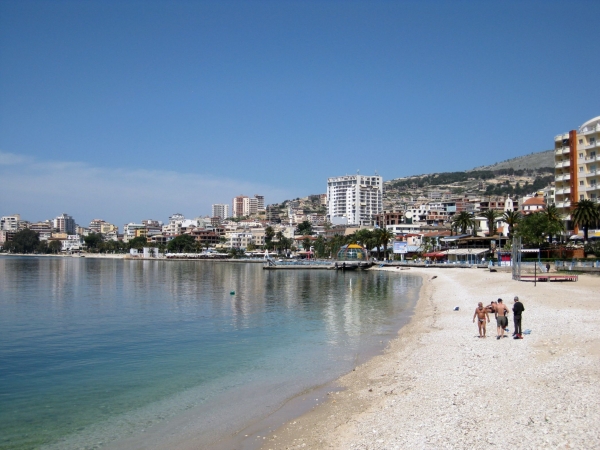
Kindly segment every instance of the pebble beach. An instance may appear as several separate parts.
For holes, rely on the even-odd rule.
[[[480,269],[431,268],[423,269],[410,268],[411,272],[422,276],[424,281],[419,300],[409,324],[403,327],[384,353],[357,367],[337,382],[338,389],[332,389],[324,402],[306,414],[260,438],[262,449],[394,449],[417,448],[425,449],[552,448],[600,448],[600,276],[580,275],[578,282],[519,282],[511,279],[511,274]],[[522,327],[532,331],[521,340],[512,339],[512,312],[509,317],[509,337],[497,340],[495,318],[491,314],[486,339],[479,339],[476,324],[472,322],[474,310],[480,300],[485,305],[501,297],[511,310],[515,294],[525,306]],[[374,270],[399,270],[392,268],[378,268]]]

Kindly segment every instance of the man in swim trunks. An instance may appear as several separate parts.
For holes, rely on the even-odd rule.
[[[475,318],[477,317],[479,333],[479,338],[486,338],[486,318],[488,323],[490,322],[489,316],[487,310],[483,306],[482,302],[479,302],[474,314],[473,318],[473,322],[475,322]]]
[[[498,302],[496,308],[497,331],[498,334],[497,337],[498,340],[504,337],[504,330],[508,324],[508,320],[507,316],[509,312],[508,308],[503,303],[503,299],[498,299]]]
[[[490,313],[494,313],[495,314],[497,302],[493,301],[489,305],[485,307],[486,311],[486,312]]]

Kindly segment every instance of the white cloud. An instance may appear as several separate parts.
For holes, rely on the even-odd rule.
[[[32,162],[31,158],[26,157],[10,153],[0,151],[0,166],[7,165],[17,165],[29,162]]]
[[[36,221],[55,217],[64,212],[71,214],[80,225],[87,225],[92,218],[101,218],[122,227],[124,223],[146,219],[166,220],[171,213],[181,212],[187,217],[209,215],[212,203],[230,203],[234,196],[242,194],[250,196],[257,194],[264,194],[266,203],[273,203],[291,197],[289,192],[259,183],[239,181],[198,174],[155,170],[117,169],[95,167],[79,162],[40,161],[0,151],[0,174],[2,187],[0,191],[0,215],[20,213],[24,220]]]

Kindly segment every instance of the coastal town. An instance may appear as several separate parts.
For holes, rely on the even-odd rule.
[[[327,178],[327,192],[274,204],[266,204],[264,195],[238,195],[230,203],[214,203],[210,215],[190,219],[176,212],[165,221],[153,218],[127,223],[121,227],[101,219],[94,219],[86,226],[79,225],[73,216],[63,213],[52,219],[36,222],[29,221],[17,214],[0,217],[0,246],[4,252],[72,255],[81,253],[126,254],[130,257],[225,257],[260,256],[267,251],[294,258],[334,258],[342,245],[352,243],[363,245],[375,257],[387,259],[420,258],[442,262],[484,262],[488,260],[502,261],[503,251],[510,247],[509,238],[518,233],[530,247],[546,246],[545,257],[581,258],[588,254],[600,256],[600,236],[598,200],[600,196],[600,117],[595,117],[574,130],[554,137],[554,168],[484,170],[414,177],[384,182],[381,176],[355,174]],[[30,232],[29,240],[18,238]]]

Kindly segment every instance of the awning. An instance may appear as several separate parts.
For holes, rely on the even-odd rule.
[[[449,256],[450,255],[479,255],[490,252],[490,250],[489,249],[481,248],[474,248],[470,249],[451,249],[447,250]]]
[[[431,253],[426,253],[423,255],[424,257],[435,258],[442,258],[447,256],[446,252],[429,252]]]

